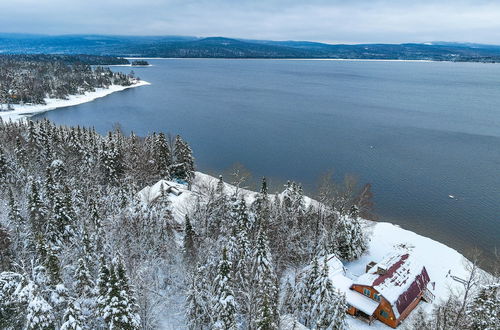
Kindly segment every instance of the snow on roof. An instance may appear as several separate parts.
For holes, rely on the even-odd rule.
[[[368,315],[372,315],[375,311],[379,305],[379,303],[367,297],[356,291],[350,289],[351,285],[354,284],[352,280],[342,274],[335,274],[337,275],[330,276],[333,286],[341,292],[345,294],[347,303],[351,306],[355,307],[356,309],[360,310]]]
[[[333,254],[327,257],[327,262],[329,269],[329,276],[332,277],[338,274],[344,274],[344,266],[342,262]]]
[[[147,205],[154,201],[162,195],[162,189],[165,193],[167,195],[171,193],[178,196],[185,190],[187,190],[185,186],[176,182],[164,180],[160,180],[152,186],[147,186],[140,191],[139,191],[138,195],[141,201],[142,202]]]
[[[328,257],[329,274],[329,278],[331,279],[333,286],[341,292],[345,294],[347,303],[352,306],[356,308],[369,315],[372,315],[377,308],[379,303],[355,291],[350,289],[353,282],[352,280],[344,275],[345,274],[344,267],[341,261],[336,257],[337,256],[332,255]]]
[[[416,296],[421,292],[418,290],[423,290],[429,281],[429,278],[423,265],[408,253],[403,253],[399,251],[388,255],[380,262],[376,264],[365,273],[358,278],[354,284],[370,286],[377,290],[384,298],[388,300],[391,305],[397,305],[398,312],[402,312],[407,305],[406,301],[410,299],[410,303],[414,298],[408,296],[408,292],[412,296]],[[379,272],[380,268],[384,271]]]

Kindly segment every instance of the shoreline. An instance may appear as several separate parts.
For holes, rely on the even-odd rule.
[[[477,64],[500,64],[500,62],[491,62],[469,61],[450,61],[442,60],[444,61],[435,60],[399,59],[360,59],[338,58],[235,58],[231,57],[226,58],[220,57],[124,57],[125,59],[132,60],[141,60],[139,59],[148,60],[198,60],[202,59],[207,60],[207,59],[220,60],[265,60],[288,61],[328,61],[351,62],[403,62],[414,63],[443,63],[464,64],[468,63]],[[114,65],[117,66],[130,66],[128,65]]]
[[[60,108],[74,106],[93,101],[98,98],[104,97],[113,93],[122,91],[128,89],[142,86],[151,85],[149,82],[141,80],[129,86],[112,85],[107,88],[97,88],[94,92],[90,92],[80,95],[72,95],[68,96],[68,99],[55,99],[45,98],[46,104],[22,105],[13,105],[14,110],[10,111],[0,111],[0,118],[4,121],[9,121],[16,122],[35,115]]]
[[[435,295],[434,301],[427,303],[420,303],[418,307],[431,314],[436,304],[448,298],[450,291],[459,292],[463,289],[463,284],[456,279],[468,278],[466,263],[470,261],[467,257],[455,249],[439,241],[403,228],[396,224],[384,221],[374,221],[362,219],[361,224],[370,237],[367,251],[357,260],[349,262],[343,261],[347,276],[353,279],[358,277],[366,272],[366,265],[373,261],[377,262],[384,259],[388,253],[399,251],[411,254],[424,265],[432,281],[435,285],[431,292]],[[199,195],[203,195],[203,190],[217,185],[219,178],[197,171],[190,191],[184,186],[175,182],[168,182],[183,193],[179,195],[169,194],[173,217],[179,225],[183,224],[187,210],[191,209]],[[160,181],[152,186],[147,186],[137,194],[145,205],[161,195]],[[352,317],[347,317],[347,321],[351,329],[369,330],[378,329],[389,329],[386,325],[377,321],[370,325]],[[239,192],[248,205],[254,201],[257,192],[243,188],[239,188]],[[224,190],[230,194],[235,192],[237,188],[228,183],[224,183]],[[306,206],[320,203],[304,194],[304,202]],[[491,277],[491,273],[479,267],[481,276]],[[415,311],[410,314],[410,318],[418,313]],[[269,198],[274,198],[275,194],[269,194]]]

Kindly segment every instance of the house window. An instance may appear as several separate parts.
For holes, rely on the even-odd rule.
[[[374,300],[378,301],[379,303],[381,300],[381,298],[379,294],[374,294]]]
[[[365,288],[363,290],[363,294],[369,297],[370,297],[371,293],[371,291],[369,289]]]
[[[381,310],[380,313],[381,316],[385,318],[388,318],[389,316],[388,312],[384,310]]]

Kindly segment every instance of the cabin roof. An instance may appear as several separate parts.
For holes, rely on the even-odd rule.
[[[329,273],[329,277],[334,287],[346,295],[346,302],[350,305],[360,310],[368,315],[372,315],[378,307],[379,303],[355,291],[350,289],[352,285],[353,281],[349,278],[345,276],[344,272],[344,268],[342,262],[336,257],[332,255],[328,259]]]
[[[354,284],[372,287],[380,293],[391,305],[396,306],[394,310],[397,316],[404,311],[409,304],[425,289],[430,280],[425,267],[417,260],[408,253],[397,252],[388,255],[382,260],[369,269],[368,272],[360,276]],[[379,273],[379,269],[385,270]]]
[[[175,182],[164,180],[160,180],[152,186],[147,186],[140,191],[139,191],[138,195],[140,199],[143,203],[147,205],[153,202],[161,196],[163,190],[167,194],[171,193],[177,196],[181,194],[184,187],[180,184]]]

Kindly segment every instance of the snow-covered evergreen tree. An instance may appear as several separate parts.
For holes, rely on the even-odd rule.
[[[335,238],[335,249],[341,259],[352,261],[357,259],[368,249],[368,241],[366,235],[363,231],[359,219],[354,219],[347,216],[341,216],[336,227]]]
[[[227,258],[227,253],[225,247],[222,253],[222,257],[219,263],[217,276],[215,277],[213,285],[213,312],[212,321],[213,319],[212,329],[225,330],[232,330],[237,328],[236,321],[236,315],[237,309],[231,282],[230,274],[231,272],[231,265]]]
[[[317,280],[320,274],[319,264],[317,256],[314,256],[309,266],[305,269],[301,275],[300,281],[297,284],[294,296],[295,315],[303,324],[309,327],[314,325],[312,312],[314,303],[314,297],[319,288]]]
[[[185,218],[184,243],[183,241],[184,254],[186,262],[190,265],[192,265],[196,260],[196,253],[197,255],[195,241],[196,234],[191,224],[190,219],[188,215],[186,215]]]
[[[189,329],[195,330],[202,329],[208,329],[210,324],[212,303],[211,299],[210,284],[207,277],[207,268],[204,266],[198,266],[194,274],[191,276],[186,299],[186,316]]]
[[[193,181],[195,168],[194,167],[194,160],[191,149],[187,143],[178,135],[177,135],[175,139],[174,146],[174,156],[175,162],[172,166],[171,174],[175,177],[186,181],[189,183]]]
[[[489,330],[500,329],[500,282],[495,283],[482,286],[467,312],[468,319],[470,323],[470,328],[474,330]]]
[[[100,290],[101,294],[98,300],[100,314],[109,328],[115,328],[127,330],[138,329],[140,322],[139,316],[136,312],[136,306],[135,301],[131,293],[124,267],[120,257],[114,261],[108,271],[106,265],[102,269],[100,275]]]
[[[159,133],[154,141],[154,148],[153,146],[154,153],[153,155],[154,159],[156,172],[159,179],[167,179],[170,177],[169,168],[171,165],[171,154],[170,149],[168,145],[166,137],[164,133]]]
[[[341,330],[346,328],[345,318],[347,307],[345,296],[334,288],[329,277],[329,269],[326,256],[323,259],[323,264],[314,285],[317,291],[314,294],[312,298],[312,305],[310,326],[317,329]]]
[[[252,288],[254,301],[252,302],[256,310],[254,323],[256,328],[261,329],[277,329],[279,324],[278,305],[278,289],[277,284],[278,282],[274,267],[270,250],[268,244],[267,237],[264,231],[260,230],[257,240],[257,245],[253,257],[252,272],[253,276],[252,283]]]
[[[52,330],[56,327],[54,325],[54,321],[53,309],[50,305],[39,293],[35,293],[35,294],[29,302],[27,309],[26,323],[25,328],[31,330]]]
[[[75,302],[71,301],[68,306],[64,314],[63,320],[63,324],[61,325],[60,330],[83,330],[84,323],[84,319],[82,315],[81,311],[79,307]]]

